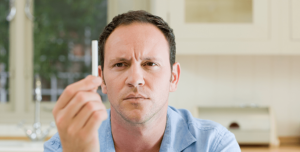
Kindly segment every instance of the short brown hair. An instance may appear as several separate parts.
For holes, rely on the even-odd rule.
[[[176,49],[175,36],[173,32],[173,31],[163,19],[158,16],[153,15],[145,11],[141,10],[137,11],[130,11],[126,13],[120,14],[118,16],[114,17],[112,21],[105,27],[99,38],[98,47],[99,45],[99,54],[100,64],[103,72],[104,70],[104,51],[105,43],[110,34],[119,26],[122,25],[128,25],[134,22],[147,23],[149,23],[155,25],[163,33],[167,40],[169,45],[170,61],[171,69],[172,71],[172,66],[175,62]]]

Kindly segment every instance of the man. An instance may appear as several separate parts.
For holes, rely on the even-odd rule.
[[[53,111],[59,134],[54,135],[50,140],[45,143],[45,151],[84,152],[109,152],[113,151],[122,152],[208,152],[239,152],[240,148],[235,139],[234,135],[222,126],[211,121],[193,118],[191,114],[186,110],[178,110],[172,107],[168,106],[168,93],[176,90],[180,75],[180,67],[179,63],[175,62],[175,38],[172,29],[159,17],[150,14],[144,11],[132,11],[116,16],[105,28],[100,37],[99,44],[99,48],[101,65],[98,70],[100,78],[90,76],[67,87],[60,97]],[[96,88],[101,85],[103,93],[107,94],[111,105],[111,109],[106,111],[100,97],[96,92]]]

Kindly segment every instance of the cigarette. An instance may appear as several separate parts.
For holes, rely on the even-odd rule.
[[[92,43],[92,75],[97,77],[98,75],[98,42],[97,40],[93,40]]]

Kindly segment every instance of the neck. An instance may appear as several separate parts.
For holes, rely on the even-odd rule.
[[[114,109],[115,108],[111,108],[111,123],[112,133],[116,152],[134,152],[139,151],[148,152],[159,151],[160,147],[163,137],[166,125],[167,117],[167,107],[164,107],[147,122],[143,124],[131,124],[124,120],[119,115]]]

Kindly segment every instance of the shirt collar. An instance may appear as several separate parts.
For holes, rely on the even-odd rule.
[[[179,152],[183,150],[196,141],[196,139],[190,132],[188,128],[187,122],[183,119],[181,115],[180,115],[170,107],[168,107],[167,118],[167,122],[165,131],[162,143],[160,148],[160,152],[165,152],[169,151],[176,152],[178,151]]]
[[[162,143],[160,148],[160,152],[168,152],[170,151],[175,152],[179,152],[183,150],[196,141],[196,139],[190,132],[188,128],[187,122],[175,111],[172,108],[168,107],[167,116],[167,122],[166,127],[163,138]],[[115,152],[115,149],[112,134],[111,128],[110,109],[108,111],[107,109],[108,115],[107,121],[104,121],[98,131],[99,133],[100,147],[101,151],[110,152]]]
[[[99,135],[100,145],[100,151],[107,152],[115,152],[115,150],[113,138],[111,128],[111,122],[110,109],[107,110],[108,116],[108,118],[104,121],[102,123],[98,131]]]

